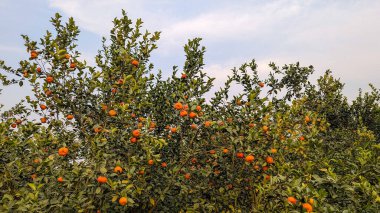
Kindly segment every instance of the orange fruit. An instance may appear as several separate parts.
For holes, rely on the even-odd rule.
[[[49,77],[46,77],[46,82],[48,83],[52,83],[54,80],[55,79],[51,76],[47,76]]]
[[[273,148],[271,149],[271,153],[277,153],[277,149]]]
[[[94,127],[94,132],[97,133],[101,132],[102,128],[101,130],[101,127]]]
[[[224,150],[223,148],[223,153],[226,154],[228,154],[229,150],[225,148]]]
[[[288,196],[287,201],[292,204],[296,204],[297,200],[293,197],[289,197]]]
[[[37,178],[37,174],[32,174],[31,177],[33,180]]]
[[[17,125],[19,125],[23,122],[19,119],[17,119],[16,122]]]
[[[196,158],[192,158],[191,161],[193,164],[197,163],[197,159]]]
[[[63,177],[58,177],[57,180],[58,182],[62,183],[63,181]]]
[[[266,158],[266,162],[269,164],[273,164],[274,162],[273,158],[269,156]]]
[[[198,126],[197,125],[193,123],[193,125],[192,123],[190,127],[192,127],[190,128],[194,130],[198,128]]]
[[[106,183],[107,182],[107,178],[103,176],[98,176],[97,181],[99,183]]]
[[[117,112],[114,110],[110,110],[109,113],[110,116],[116,116]]]
[[[310,198],[308,202],[309,203],[312,205],[314,204],[314,199],[312,198]]]
[[[269,169],[268,166],[264,166],[262,169],[264,170],[262,171],[267,171]]]
[[[256,125],[253,123],[249,123],[249,127],[252,128]]]
[[[46,123],[47,119],[47,118],[44,117],[40,119],[41,123]]]
[[[47,106],[43,104],[41,104],[40,107],[41,110],[43,110],[47,109]]]
[[[32,50],[30,54],[31,54],[30,57],[32,59],[33,59],[37,58],[38,54],[37,51],[33,50]]]
[[[116,166],[114,169],[114,173],[122,173],[123,169],[119,166]]]
[[[112,88],[111,92],[114,93],[118,92],[117,91],[117,89],[116,88]]]
[[[148,165],[153,165],[154,163],[155,162],[151,159],[149,160],[148,161]]]
[[[177,132],[177,128],[175,127],[174,127],[169,130],[173,133],[176,133]]]
[[[270,180],[271,176],[270,178],[270,175],[266,175],[265,178],[266,180]]]
[[[311,121],[310,117],[309,116],[305,116],[305,122],[307,123]]]
[[[312,212],[313,208],[312,207],[309,203],[306,203],[302,204],[302,207],[308,212]]]
[[[189,180],[191,178],[191,174],[190,173],[186,173],[184,176],[185,179]]]
[[[70,68],[73,68],[71,69],[76,68],[76,63],[72,63],[74,62],[70,63]]]
[[[70,59],[70,54],[65,54],[65,58],[68,59]]]
[[[41,67],[39,67],[35,70],[39,73],[42,71]]]
[[[265,84],[263,82],[259,82],[258,86],[259,85],[262,89],[263,88]]]
[[[189,116],[190,118],[194,118],[197,117],[197,114],[193,112],[190,112]]]
[[[254,160],[254,156],[252,155],[248,155],[247,157],[246,155],[245,161],[249,163],[252,163]]]
[[[16,128],[18,126],[16,125],[18,124],[15,123],[11,124],[12,129],[13,128]]]
[[[264,132],[267,132],[269,129],[269,127],[267,126],[263,126],[262,128]]]
[[[26,71],[24,71],[23,75],[26,79],[28,76],[28,72]]]
[[[182,73],[181,77],[182,79],[186,79],[187,77],[188,76],[184,73]]]
[[[37,164],[40,163],[40,160],[37,158],[32,161]]]
[[[178,102],[174,104],[174,108],[177,110],[181,110],[183,107],[183,105],[179,102]]]
[[[69,114],[69,116],[68,114],[66,118],[69,120],[71,120],[75,117],[71,114]]]
[[[210,150],[209,153],[211,154],[215,154],[217,152],[214,150]]]
[[[187,116],[188,112],[187,114],[187,111],[183,110],[180,112],[180,116],[183,117]]]
[[[107,110],[108,107],[106,107],[108,106],[103,104],[101,107],[103,111]]]
[[[161,167],[165,168],[166,166],[167,168],[167,163],[166,162],[162,162],[161,165]]]
[[[300,141],[304,141],[305,139],[304,135],[303,137],[302,135],[299,139]]]
[[[66,156],[67,155],[69,151],[67,147],[61,147],[60,149],[59,147],[58,154],[61,156]]]
[[[119,204],[123,206],[125,206],[126,205],[128,201],[126,197],[121,197],[119,200]]]
[[[212,122],[210,121],[205,121],[204,124],[205,127],[210,127],[212,124]]]
[[[244,154],[240,152],[239,152],[235,155],[239,158],[244,158]]]
[[[132,65],[137,67],[139,65],[139,61],[134,59],[134,60],[131,61],[131,63]]]
[[[197,105],[199,106],[196,106],[196,110],[199,111],[203,110],[202,109],[201,106]]]
[[[133,137],[130,139],[131,144],[132,143],[136,143],[137,142],[137,138]]]
[[[132,135],[135,137],[139,137],[140,135],[140,130],[137,129],[132,131]]]

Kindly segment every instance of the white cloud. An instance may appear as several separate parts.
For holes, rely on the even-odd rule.
[[[352,82],[360,78],[364,83],[359,87],[366,87],[365,82],[372,82],[376,85],[380,85],[380,78],[375,76],[379,71],[380,44],[377,39],[380,35],[380,2],[367,0],[359,1],[327,1],[311,0],[303,1],[291,0],[269,1],[239,1],[239,3],[227,1],[221,1],[208,9],[183,15],[179,11],[181,4],[167,1],[158,1],[153,5],[148,1],[113,1],[69,0],[63,1],[53,0],[50,6],[61,9],[66,15],[73,16],[77,19],[80,27],[100,35],[107,35],[110,28],[112,18],[119,15],[121,8],[125,8],[132,18],[141,17],[145,22],[148,29],[162,30],[162,38],[159,43],[158,58],[168,60],[166,63],[171,63],[171,58],[177,58],[183,55],[182,48],[188,38],[197,37],[204,37],[203,44],[214,52],[207,52],[206,63],[211,61],[211,65],[207,66],[211,74],[215,74],[222,80],[231,68],[249,60],[253,57],[266,66],[271,60],[279,64],[300,61],[304,65],[314,64],[320,76],[328,68],[332,69],[337,76],[341,77],[344,82]],[[187,9],[196,11],[203,5],[195,4],[192,8]]]

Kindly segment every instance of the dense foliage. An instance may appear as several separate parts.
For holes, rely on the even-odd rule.
[[[72,18],[63,24],[58,13],[51,21],[56,32],[49,32],[37,42],[23,34],[29,58],[21,61],[17,69],[6,66],[4,61],[0,61],[0,78],[4,86],[17,83],[21,86],[27,81],[35,94],[9,110],[1,112],[0,135],[0,211],[5,212],[137,212],[313,212],[377,212],[380,208],[380,154],[380,91],[371,84],[372,92],[360,94],[351,104],[342,93],[343,84],[328,71],[320,77],[316,85],[309,82],[309,77],[314,71],[313,66],[303,67],[298,63],[279,67],[270,63],[272,71],[266,79],[259,78],[255,60],[234,69],[223,87],[208,101],[205,96],[213,87],[213,80],[203,68],[205,48],[201,46],[199,37],[190,41],[184,47],[186,58],[183,68],[173,67],[173,74],[167,79],[163,79],[161,71],[153,75],[154,66],[149,61],[150,54],[155,48],[161,33],[141,32],[142,21],[131,22],[124,11],[122,17],[115,19],[109,40],[103,39],[103,45],[96,58],[96,66],[91,66],[81,59],[76,43],[79,30]],[[231,96],[230,87],[237,83],[244,89],[237,95]]]

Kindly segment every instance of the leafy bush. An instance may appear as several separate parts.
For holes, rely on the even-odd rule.
[[[213,79],[203,70],[205,48],[200,45],[201,38],[190,39],[184,48],[186,59],[183,68],[173,67],[172,76],[165,80],[160,72],[156,75],[152,74],[153,66],[149,61],[150,54],[156,47],[160,32],[141,32],[142,20],[132,22],[123,10],[122,18],[115,18],[109,41],[103,38],[103,45],[96,58],[96,66],[91,66],[81,59],[76,43],[79,30],[72,18],[64,25],[58,13],[51,21],[56,32],[48,32],[38,43],[23,35],[30,58],[21,61],[18,69],[6,66],[4,61],[0,61],[0,68],[8,73],[0,75],[3,85],[27,82],[33,90],[35,97],[26,97],[24,101],[1,114],[0,134],[1,158],[0,175],[0,211],[85,212],[103,211],[110,212],[140,211],[159,212],[297,212],[301,211],[332,212],[376,212],[379,208],[379,126],[380,122],[379,91],[372,85],[372,93],[362,94],[350,105],[342,93],[343,85],[328,72],[314,85],[307,80],[314,71],[313,66],[301,67],[299,63],[287,65],[281,68],[271,63],[272,71],[267,79],[259,79],[255,60],[234,69],[225,84],[209,101],[204,96],[213,87]],[[229,91],[232,84],[239,84],[244,88],[240,94],[230,97]],[[37,116],[40,120],[30,119]]]

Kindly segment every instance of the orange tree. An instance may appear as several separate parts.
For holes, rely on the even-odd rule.
[[[0,68],[8,73],[0,75],[3,85],[27,82],[33,90],[34,97],[26,97],[24,101],[1,114],[0,142],[1,154],[0,211],[67,211],[90,212],[98,211],[115,212],[157,211],[170,212],[200,211],[249,212],[351,211],[364,209],[374,213],[379,206],[378,159],[379,150],[378,139],[374,133],[379,123],[379,94],[377,88],[349,105],[340,92],[342,85],[328,73],[319,80],[317,85],[313,85],[307,80],[314,67],[302,67],[297,63],[280,68],[270,64],[273,70],[267,79],[259,79],[255,60],[234,69],[224,86],[208,101],[204,96],[212,87],[213,79],[203,70],[205,48],[201,46],[199,37],[190,41],[184,47],[186,58],[183,68],[174,67],[172,75],[164,81],[161,72],[152,75],[153,65],[149,61],[150,54],[156,47],[160,32],[141,32],[142,20],[132,22],[123,11],[122,18],[115,18],[109,41],[104,40],[96,58],[96,67],[88,65],[81,58],[76,43],[79,30],[72,18],[63,25],[59,13],[51,20],[56,32],[48,32],[38,43],[23,35],[29,58],[20,62],[19,68],[15,69],[0,61]],[[229,92],[231,84],[240,84],[244,90],[231,98]],[[341,123],[342,116],[341,112],[348,114],[347,123]],[[364,103],[371,105],[362,110]],[[338,103],[335,110],[331,103]]]

